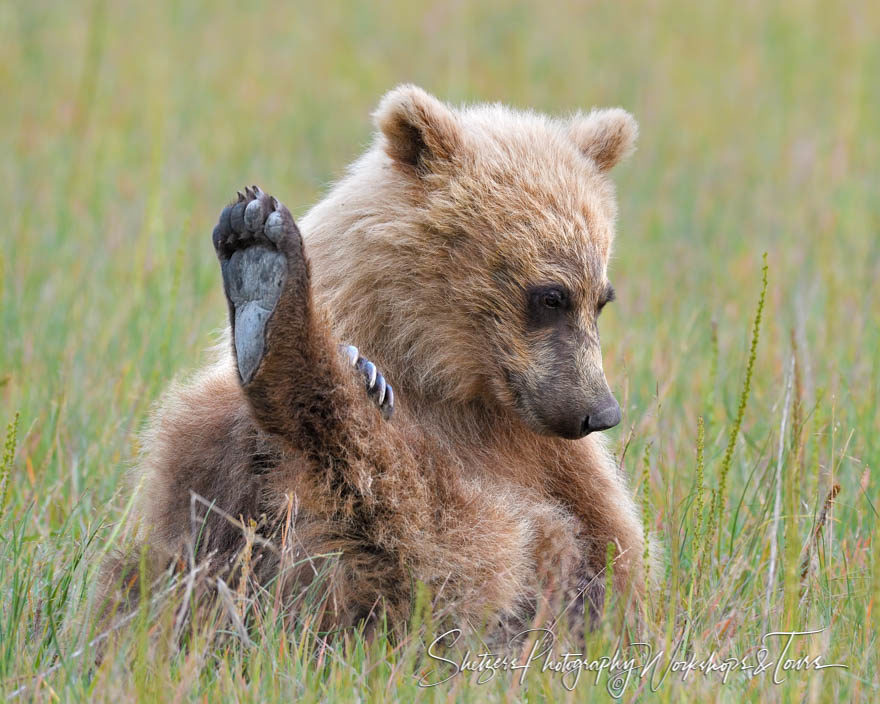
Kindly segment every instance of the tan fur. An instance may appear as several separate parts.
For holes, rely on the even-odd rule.
[[[317,318],[313,328],[276,323],[270,349],[294,347],[305,334],[323,339],[325,319],[333,338],[354,344],[379,367],[396,392],[395,418],[385,425],[327,359],[329,379],[351,410],[341,452],[346,458],[348,491],[325,480],[302,445],[280,447],[272,438],[291,433],[273,425],[280,401],[270,399],[262,409],[244,396],[230,356],[165,394],[146,435],[138,475],[144,489],[133,524],[159,565],[185,552],[206,513],[210,524],[200,554],[220,556],[227,568],[242,543],[238,528],[191,501],[193,491],[235,518],[258,519],[267,538],[297,543],[291,557],[263,554],[260,578],[269,578],[298,555],[344,552],[330,585],[331,622],[345,624],[366,616],[380,600],[393,618],[407,618],[412,579],[427,583],[456,620],[523,614],[548,587],[565,596],[603,570],[608,542],[617,545],[616,587],[642,593],[644,540],[636,508],[600,435],[571,441],[534,431],[538,421],[516,405],[505,370],[537,389],[554,359],[548,342],[522,325],[522,285],[562,280],[577,294],[586,341],[573,360],[588,385],[604,383],[593,308],[605,286],[616,213],[614,190],[605,172],[634,147],[636,124],[623,110],[598,111],[563,121],[490,104],[454,110],[414,86],[401,86],[384,97],[374,117],[379,130],[373,147],[350,167],[348,174],[299,222],[310,263]],[[291,584],[310,580],[307,564],[284,574]],[[332,349],[330,332],[316,350]],[[117,566],[106,580],[120,579]]]

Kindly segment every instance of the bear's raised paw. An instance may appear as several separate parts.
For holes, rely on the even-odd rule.
[[[213,232],[213,243],[220,262],[225,293],[228,301],[235,353],[241,381],[245,386],[250,382],[266,353],[266,328],[290,273],[305,270],[301,236],[288,209],[275,198],[253,185],[238,194],[237,201],[224,209]]]
[[[254,185],[238,192],[236,202],[224,208],[213,232],[213,243],[220,262],[224,288],[228,303],[237,365],[242,384],[246,386],[251,382],[267,352],[267,328],[287,283],[291,296],[284,305],[302,311],[309,305],[308,276],[301,236],[288,209],[275,198]],[[394,403],[394,392],[372,362],[361,356],[356,346],[340,345],[340,353],[363,378],[367,395],[387,420],[392,416]]]

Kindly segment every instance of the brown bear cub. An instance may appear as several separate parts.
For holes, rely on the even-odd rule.
[[[134,545],[104,570],[105,596],[113,602],[135,583],[144,554],[150,580],[169,566],[231,580],[236,574],[281,596],[292,610],[317,583],[324,599],[323,628],[346,627],[386,614],[392,624],[403,624],[411,612],[416,581],[425,584],[439,613],[458,623],[523,622],[546,600],[580,620],[601,612],[608,545],[613,544],[615,589],[642,594],[644,539],[637,511],[613,460],[596,433],[619,423],[620,411],[603,374],[596,318],[614,294],[606,275],[617,205],[607,171],[632,149],[638,128],[630,115],[619,109],[595,111],[561,120],[491,105],[454,109],[411,85],[386,94],[376,113],[376,142],[297,228],[287,208],[255,186],[222,212],[213,236],[229,307],[232,354],[167,394],[151,420],[138,469],[141,489],[131,522]]]

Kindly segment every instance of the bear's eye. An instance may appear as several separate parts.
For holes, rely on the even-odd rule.
[[[571,298],[569,292],[564,286],[556,284],[529,287],[527,294],[529,319],[532,324],[539,327],[544,325],[555,324],[560,320],[560,315],[571,307]]]
[[[616,293],[612,285],[608,283],[598,302],[598,313],[601,313],[602,309],[609,303],[615,300],[616,296]]]
[[[555,289],[544,292],[541,299],[542,304],[546,307],[552,309],[561,308],[564,302],[564,297],[562,292]]]

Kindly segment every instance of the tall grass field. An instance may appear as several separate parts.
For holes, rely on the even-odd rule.
[[[762,2],[324,2],[37,1],[0,3],[0,445],[0,696],[9,701],[212,702],[517,701],[880,702],[880,491],[880,4],[870,0]],[[621,211],[610,274],[619,298],[600,318],[606,372],[625,419],[607,435],[661,549],[654,597],[638,609],[612,593],[601,626],[589,635],[584,662],[631,652],[634,640],[662,655],[650,669],[559,672],[521,651],[520,668],[457,672],[467,649],[479,656],[479,642],[454,645],[439,661],[427,652],[437,633],[427,608],[416,614],[404,638],[353,633],[327,641],[311,627],[308,612],[279,618],[269,602],[229,600],[249,626],[237,629],[222,607],[182,642],[175,635],[175,599],[153,599],[108,635],[95,627],[93,594],[98,566],[130,506],[127,478],[151,404],[171,381],[204,363],[228,315],[210,235],[220,209],[243,184],[258,183],[303,214],[371,139],[370,113],[385,90],[410,81],[453,103],[497,101],[559,115],[596,106],[624,106],[642,127],[637,154],[614,171]]]

